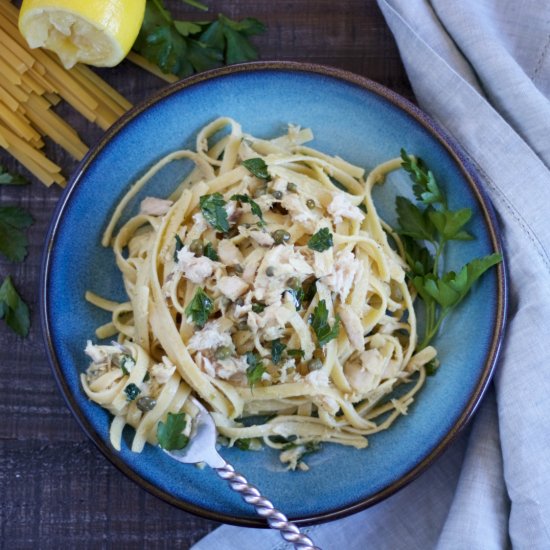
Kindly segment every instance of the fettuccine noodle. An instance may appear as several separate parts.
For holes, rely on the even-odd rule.
[[[367,436],[386,429],[407,410],[425,380],[425,365],[437,355],[432,346],[417,352],[417,328],[412,295],[407,283],[399,238],[379,219],[371,195],[373,185],[383,181],[387,173],[401,167],[401,158],[379,165],[365,178],[364,170],[338,157],[329,156],[303,145],[313,137],[310,131],[291,126],[285,135],[269,141],[244,134],[238,122],[222,117],[203,128],[197,136],[196,151],[177,150],[158,162],[130,188],[115,210],[103,237],[103,245],[112,247],[129,299],[121,304],[87,293],[88,301],[112,313],[111,321],[97,330],[98,338],[119,337],[110,345],[88,345],[86,351],[93,361],[81,380],[88,397],[112,412],[111,443],[120,450],[122,429],[127,424],[136,428],[131,450],[140,452],[146,442],[157,444],[157,425],[170,413],[193,412],[187,398],[193,393],[206,404],[227,444],[252,440],[281,450],[281,461],[307,469],[300,457],[318,443],[328,442],[362,448],[367,446]],[[164,166],[178,159],[189,159],[195,167],[168,199],[148,197],[142,201],[140,211],[115,231],[128,204]],[[394,391],[401,384],[408,384],[397,398]],[[388,232],[396,246],[390,246]]]

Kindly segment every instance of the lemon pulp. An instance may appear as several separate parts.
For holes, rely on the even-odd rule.
[[[69,68],[78,62],[99,66],[109,67],[118,64],[127,54],[135,41],[143,20],[146,0],[23,0],[19,18],[19,28],[31,48],[43,47],[55,52],[65,67]]]

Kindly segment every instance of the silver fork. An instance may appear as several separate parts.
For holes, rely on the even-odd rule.
[[[216,450],[216,443],[217,431],[212,417],[201,403],[196,398],[190,397],[191,401],[198,410],[198,414],[194,418],[189,444],[181,450],[171,451],[164,450],[164,452],[177,461],[184,463],[196,463],[203,462],[213,468],[219,476],[227,481],[232,489],[240,494],[244,501],[254,506],[257,514],[266,519],[270,527],[280,531],[281,536],[288,542],[293,544],[296,550],[321,550],[293,523],[266,498],[262,496],[258,489],[249,483],[244,476],[234,470],[232,465],[225,461]]]

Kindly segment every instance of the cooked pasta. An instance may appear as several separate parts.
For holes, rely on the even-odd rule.
[[[175,151],[158,162],[130,188],[115,210],[103,237],[103,245],[112,247],[129,300],[119,304],[88,293],[87,300],[112,313],[111,321],[97,330],[98,338],[119,337],[110,345],[88,345],[86,351],[93,361],[81,380],[88,397],[112,412],[111,443],[120,450],[122,428],[128,423],[136,429],[131,449],[140,452],[146,442],[157,444],[157,424],[171,413],[194,413],[186,400],[192,392],[206,404],[227,444],[252,440],[281,450],[281,459],[291,467],[308,468],[300,458],[322,441],[362,448],[367,446],[367,436],[386,429],[407,410],[425,380],[425,365],[437,355],[431,346],[418,351],[413,296],[407,284],[399,239],[378,216],[371,195],[372,187],[402,165],[399,158],[378,166],[366,178],[363,169],[303,145],[313,137],[310,130],[290,126],[286,135],[268,141],[245,134],[237,122],[221,117],[199,131],[195,150]],[[169,198],[147,197],[142,201],[140,211],[114,232],[127,205],[163,167],[178,159],[188,159],[195,166]],[[397,397],[394,389],[407,383]]]

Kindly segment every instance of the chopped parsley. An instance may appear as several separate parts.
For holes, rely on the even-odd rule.
[[[203,289],[198,287],[193,298],[185,310],[185,313],[188,319],[190,318],[193,323],[201,329],[206,323],[210,314],[213,310],[213,300],[205,293]]]
[[[325,300],[320,300],[314,310],[313,314],[310,315],[309,322],[316,336],[319,347],[322,347],[330,341],[338,337],[340,324],[340,319],[338,315],[336,315],[332,328],[328,322],[328,312]]]
[[[184,244],[182,240],[179,235],[175,234],[175,247],[174,254],[173,259],[174,257],[174,262],[178,262],[178,252],[183,248]]]
[[[183,449],[189,443],[189,437],[182,433],[185,429],[187,424],[186,415],[185,413],[168,413],[166,420],[166,422],[159,422],[157,428],[157,437],[160,447],[168,451],[179,450]]]
[[[125,394],[126,392],[127,400],[130,401],[134,401],[141,392],[140,388],[135,384],[133,383],[129,383],[124,389]]]
[[[276,339],[272,341],[271,350],[271,356],[272,362],[276,365],[280,363],[283,353],[286,348],[286,344],[281,343],[280,339]]]
[[[204,217],[207,222],[218,231],[225,233],[229,231],[229,222],[227,213],[225,209],[226,203],[223,197],[220,193],[216,192],[216,193],[201,196],[199,201],[201,210]]]
[[[322,252],[328,249],[333,246],[333,236],[328,228],[322,228],[317,232],[313,235],[312,235],[307,244],[309,248],[315,251]]]
[[[305,356],[305,352],[301,349],[288,349],[287,351],[287,355],[297,358],[302,358]]]
[[[135,365],[135,361],[134,360],[131,356],[126,354],[122,354],[118,359],[118,365],[122,371],[124,375],[129,375],[132,369]]]
[[[260,357],[256,354],[252,352],[246,352],[246,359],[248,366],[246,372],[247,379],[250,386],[254,386],[258,382],[261,380],[262,376],[266,370],[264,365]]]
[[[252,304],[251,308],[254,313],[261,313],[265,310],[266,306],[267,305],[261,302],[259,302],[257,303]]]
[[[242,164],[255,176],[260,179],[268,180],[272,179],[268,171],[268,167],[263,159],[258,157],[244,160]]]
[[[211,242],[207,242],[204,246],[203,253],[204,256],[212,260],[213,261],[218,261],[219,257]]]
[[[251,208],[251,212],[259,218],[258,226],[262,227],[266,225],[264,220],[262,211],[260,207],[249,195],[241,194],[236,194],[231,196],[231,200],[237,201],[241,203],[245,203],[249,204]]]

